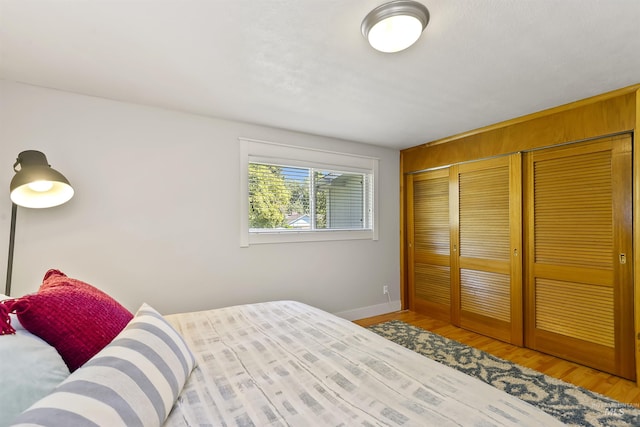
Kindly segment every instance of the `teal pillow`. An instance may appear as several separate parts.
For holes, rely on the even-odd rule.
[[[22,328],[16,318],[12,315],[11,324],[16,330],[16,334],[0,335],[0,415],[0,427],[10,425],[11,421],[19,414],[41,398],[48,394],[70,374],[65,363],[54,347]],[[0,301],[8,297],[0,294]]]

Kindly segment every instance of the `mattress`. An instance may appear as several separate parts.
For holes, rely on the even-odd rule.
[[[300,302],[276,301],[164,316],[184,337],[195,356],[197,364],[164,425],[178,427],[204,425],[217,426],[456,426],[546,426],[563,425],[558,420],[534,407],[479,380],[452,369],[385,339],[351,322]]]

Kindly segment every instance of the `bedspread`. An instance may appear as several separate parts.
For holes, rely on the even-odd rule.
[[[547,426],[562,425],[559,421],[536,408],[493,387],[389,341],[362,327],[313,307],[294,301],[278,301],[164,316],[184,336],[198,363],[164,425],[180,427],[201,425],[220,426],[386,426],[391,425],[414,426],[501,426],[508,425]]]

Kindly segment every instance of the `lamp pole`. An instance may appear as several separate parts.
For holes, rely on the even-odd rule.
[[[12,275],[13,259],[14,252],[15,232],[16,225],[17,205],[14,203],[12,203],[10,234],[9,240],[8,259],[6,280],[5,295],[10,296]]]

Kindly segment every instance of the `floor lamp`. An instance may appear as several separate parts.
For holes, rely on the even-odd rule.
[[[10,195],[12,206],[8,258],[5,294],[10,296],[12,274],[17,208],[19,206],[30,208],[47,208],[63,204],[72,198],[74,191],[66,178],[60,173],[52,168],[48,163],[45,155],[41,151],[29,150],[20,153],[13,167],[16,173],[10,184]]]

